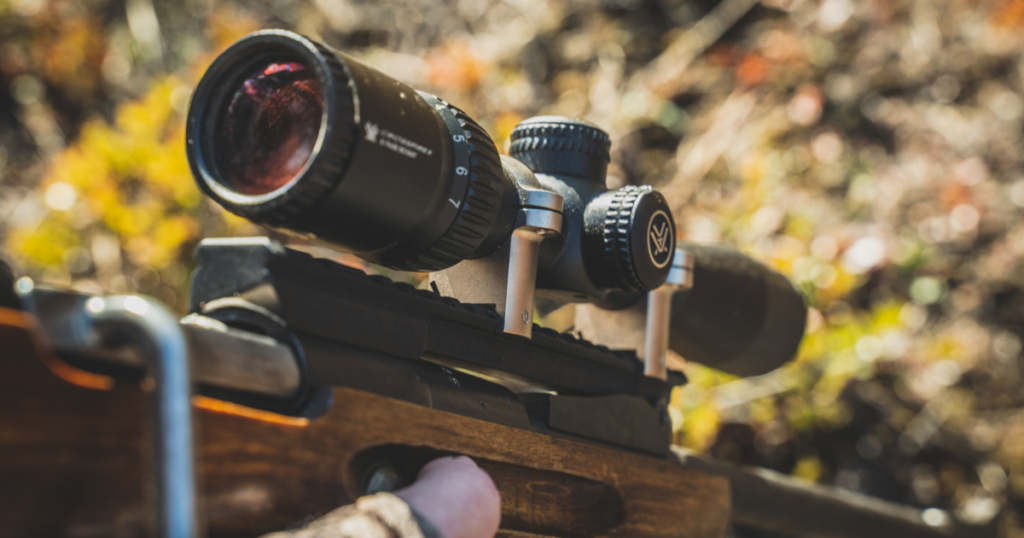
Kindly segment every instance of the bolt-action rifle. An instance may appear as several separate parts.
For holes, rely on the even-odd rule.
[[[606,187],[610,137],[598,127],[583,120],[546,116],[527,119],[513,131],[509,156],[501,156],[485,131],[463,111],[300,35],[266,30],[241,39],[215,60],[195,90],[188,114],[186,150],[198,187],[227,210],[268,227],[310,238],[398,271],[430,272],[429,289],[419,289],[293,250],[267,238],[207,239],[197,249],[187,317],[178,320],[156,301],[134,296],[92,296],[18,280],[0,319],[4,358],[0,366],[0,523],[11,536],[90,536],[156,534],[166,537],[251,536],[284,528],[371,492],[401,488],[425,462],[441,454],[468,454],[490,473],[501,492],[504,536],[723,536],[730,520],[763,528],[828,536],[953,536],[962,531],[948,516],[922,518],[921,511],[716,464],[672,447],[669,394],[687,378],[665,366],[669,349],[690,360],[742,376],[765,374],[792,358],[803,335],[807,307],[787,279],[732,249],[677,242],[673,216],[662,194],[648,186]],[[534,313],[567,304],[575,306],[575,330],[563,334],[534,325]]]

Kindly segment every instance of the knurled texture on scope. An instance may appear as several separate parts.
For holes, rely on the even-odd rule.
[[[276,197],[264,203],[252,206],[240,206],[232,204],[233,212],[251,220],[270,225],[286,227],[294,218],[322,200],[335,187],[348,165],[353,144],[356,139],[355,108],[347,72],[334,51],[318,43],[306,40],[316,47],[333,79],[333,87],[323,89],[332,92],[336,107],[330,142],[322,145],[316,164],[302,180],[298,182],[284,195]],[[246,211],[251,208],[252,214]]]
[[[616,274],[618,283],[630,291],[643,291],[648,290],[640,280],[635,269],[632,248],[631,234],[633,225],[633,210],[640,197],[653,191],[652,187],[630,185],[604,195],[612,197],[604,220],[603,235],[605,261]]]
[[[580,123],[575,123],[568,119],[566,122],[540,122],[532,123],[528,120],[514,129],[511,136],[510,156],[515,157],[526,152],[539,150],[575,152],[599,156],[606,162],[610,162],[610,138],[606,133],[598,128]]]
[[[460,262],[472,254],[482,243],[490,231],[497,217],[503,195],[503,172],[497,148],[486,131],[463,111],[439,99],[446,106],[455,114],[462,128],[470,149],[469,183],[466,196],[453,223],[446,233],[428,249],[409,261],[407,265],[413,270],[432,271],[444,269]]]

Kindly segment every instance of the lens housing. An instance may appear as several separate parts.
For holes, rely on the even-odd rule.
[[[486,132],[459,110],[333,50],[291,32],[270,29],[242,38],[217,58],[200,81],[189,108],[186,152],[199,188],[230,211],[252,221],[306,236],[357,254],[370,261],[403,270],[426,271],[443,269],[466,258],[485,255],[504,241],[512,226],[507,208],[518,201],[513,184],[503,173],[496,148]]]
[[[228,181],[234,191],[249,195],[268,194],[284,187],[296,178],[309,160],[319,136],[323,106],[323,93],[314,73],[299,62],[275,63],[260,68],[244,80],[220,115],[217,131],[221,134],[216,141],[216,157],[218,170]]]

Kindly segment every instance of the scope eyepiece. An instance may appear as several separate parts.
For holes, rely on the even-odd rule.
[[[499,218],[502,208],[518,200],[515,188],[503,174],[497,149],[487,133],[463,112],[435,97],[420,92],[321,44],[287,31],[271,30],[254,33],[236,42],[214,61],[195,90],[188,113],[187,152],[192,171],[201,189],[226,209],[249,220],[321,240],[374,262],[400,270],[429,271],[444,269],[466,258],[483,256],[504,242],[513,225]]]

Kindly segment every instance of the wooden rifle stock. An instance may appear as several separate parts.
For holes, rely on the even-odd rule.
[[[660,459],[543,435],[451,414],[351,389],[336,388],[332,408],[325,415],[310,421],[261,412],[215,400],[197,398],[199,478],[202,491],[200,504],[210,536],[253,536],[285,528],[350,502],[363,493],[366,477],[379,462],[393,462],[406,474],[436,455],[455,453],[469,455],[492,476],[502,496],[502,536],[539,536],[722,537],[728,524],[730,496],[727,479]],[[28,315],[0,308],[0,340],[4,345],[0,376],[0,519],[8,536],[136,536],[146,534],[149,523],[145,501],[151,488],[143,471],[147,452],[145,398],[137,384],[118,384],[74,369],[34,345]]]

